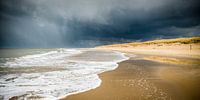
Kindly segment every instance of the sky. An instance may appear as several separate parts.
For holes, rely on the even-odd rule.
[[[0,0],[0,47],[5,48],[9,47],[14,48],[18,47],[29,48],[68,47],[92,47],[105,44],[122,43],[130,42],[135,41],[143,41],[157,39],[187,37],[200,36],[200,0]]]

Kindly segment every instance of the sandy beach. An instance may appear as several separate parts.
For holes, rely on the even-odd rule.
[[[136,58],[132,58],[129,60],[119,63],[119,67],[116,70],[100,74],[100,78],[102,79],[102,83],[101,86],[93,90],[91,90],[87,92],[82,93],[73,95],[65,98],[64,100],[81,100],[79,99],[86,100],[198,100],[200,97],[198,94],[200,91],[200,86],[199,88],[200,80],[200,76],[199,72],[200,72],[199,68],[196,68],[199,66],[193,66],[173,65],[160,63],[142,59],[143,58],[139,56]]]
[[[126,55],[130,57],[130,59],[126,61],[120,62],[118,68],[112,71],[106,72],[99,75],[103,83],[98,88],[82,93],[69,96],[63,99],[66,100],[199,100],[200,98],[200,85],[199,87],[200,81],[200,66],[199,61],[200,63],[199,55],[196,53],[199,52],[199,45],[194,47],[197,49],[190,50],[185,47],[191,44],[181,44],[178,46],[172,46],[176,44],[167,45],[160,48],[156,45],[152,45],[148,47],[144,47],[141,49],[135,48],[129,47],[131,48],[123,47],[107,47],[99,48],[97,49],[111,50],[115,50],[120,51],[126,53]],[[159,48],[155,50],[155,46]],[[188,49],[190,53],[187,53]],[[169,48],[169,46],[172,47],[174,48]],[[196,43],[192,45],[197,45]],[[166,51],[166,53],[163,52]]]

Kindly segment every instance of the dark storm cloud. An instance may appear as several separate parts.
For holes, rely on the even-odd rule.
[[[200,32],[200,23],[199,6],[200,4],[198,0],[4,0],[0,0],[0,45],[2,47],[70,47],[68,46],[78,47],[85,46],[83,47],[105,44],[121,42],[127,42],[141,40],[145,40],[161,38],[186,37],[191,36],[199,36]]]

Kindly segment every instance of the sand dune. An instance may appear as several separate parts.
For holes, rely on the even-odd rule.
[[[200,58],[200,37],[195,37],[191,38],[186,38],[168,39],[156,40],[152,41],[140,42],[135,42],[122,44],[118,44],[108,45],[96,47],[96,48],[100,49],[104,49],[119,50],[125,52],[132,52],[138,54],[158,55],[165,56],[183,57],[198,58]]]

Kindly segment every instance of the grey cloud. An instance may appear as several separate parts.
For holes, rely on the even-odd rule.
[[[120,40],[120,42],[126,42],[140,40],[146,40],[156,38],[160,36],[165,37],[173,37],[194,36],[198,36],[199,34],[200,17],[198,13],[199,5],[200,4],[198,0],[15,0],[5,0],[0,2],[0,27],[0,47],[72,47],[83,47],[99,45],[104,44],[115,43]]]

